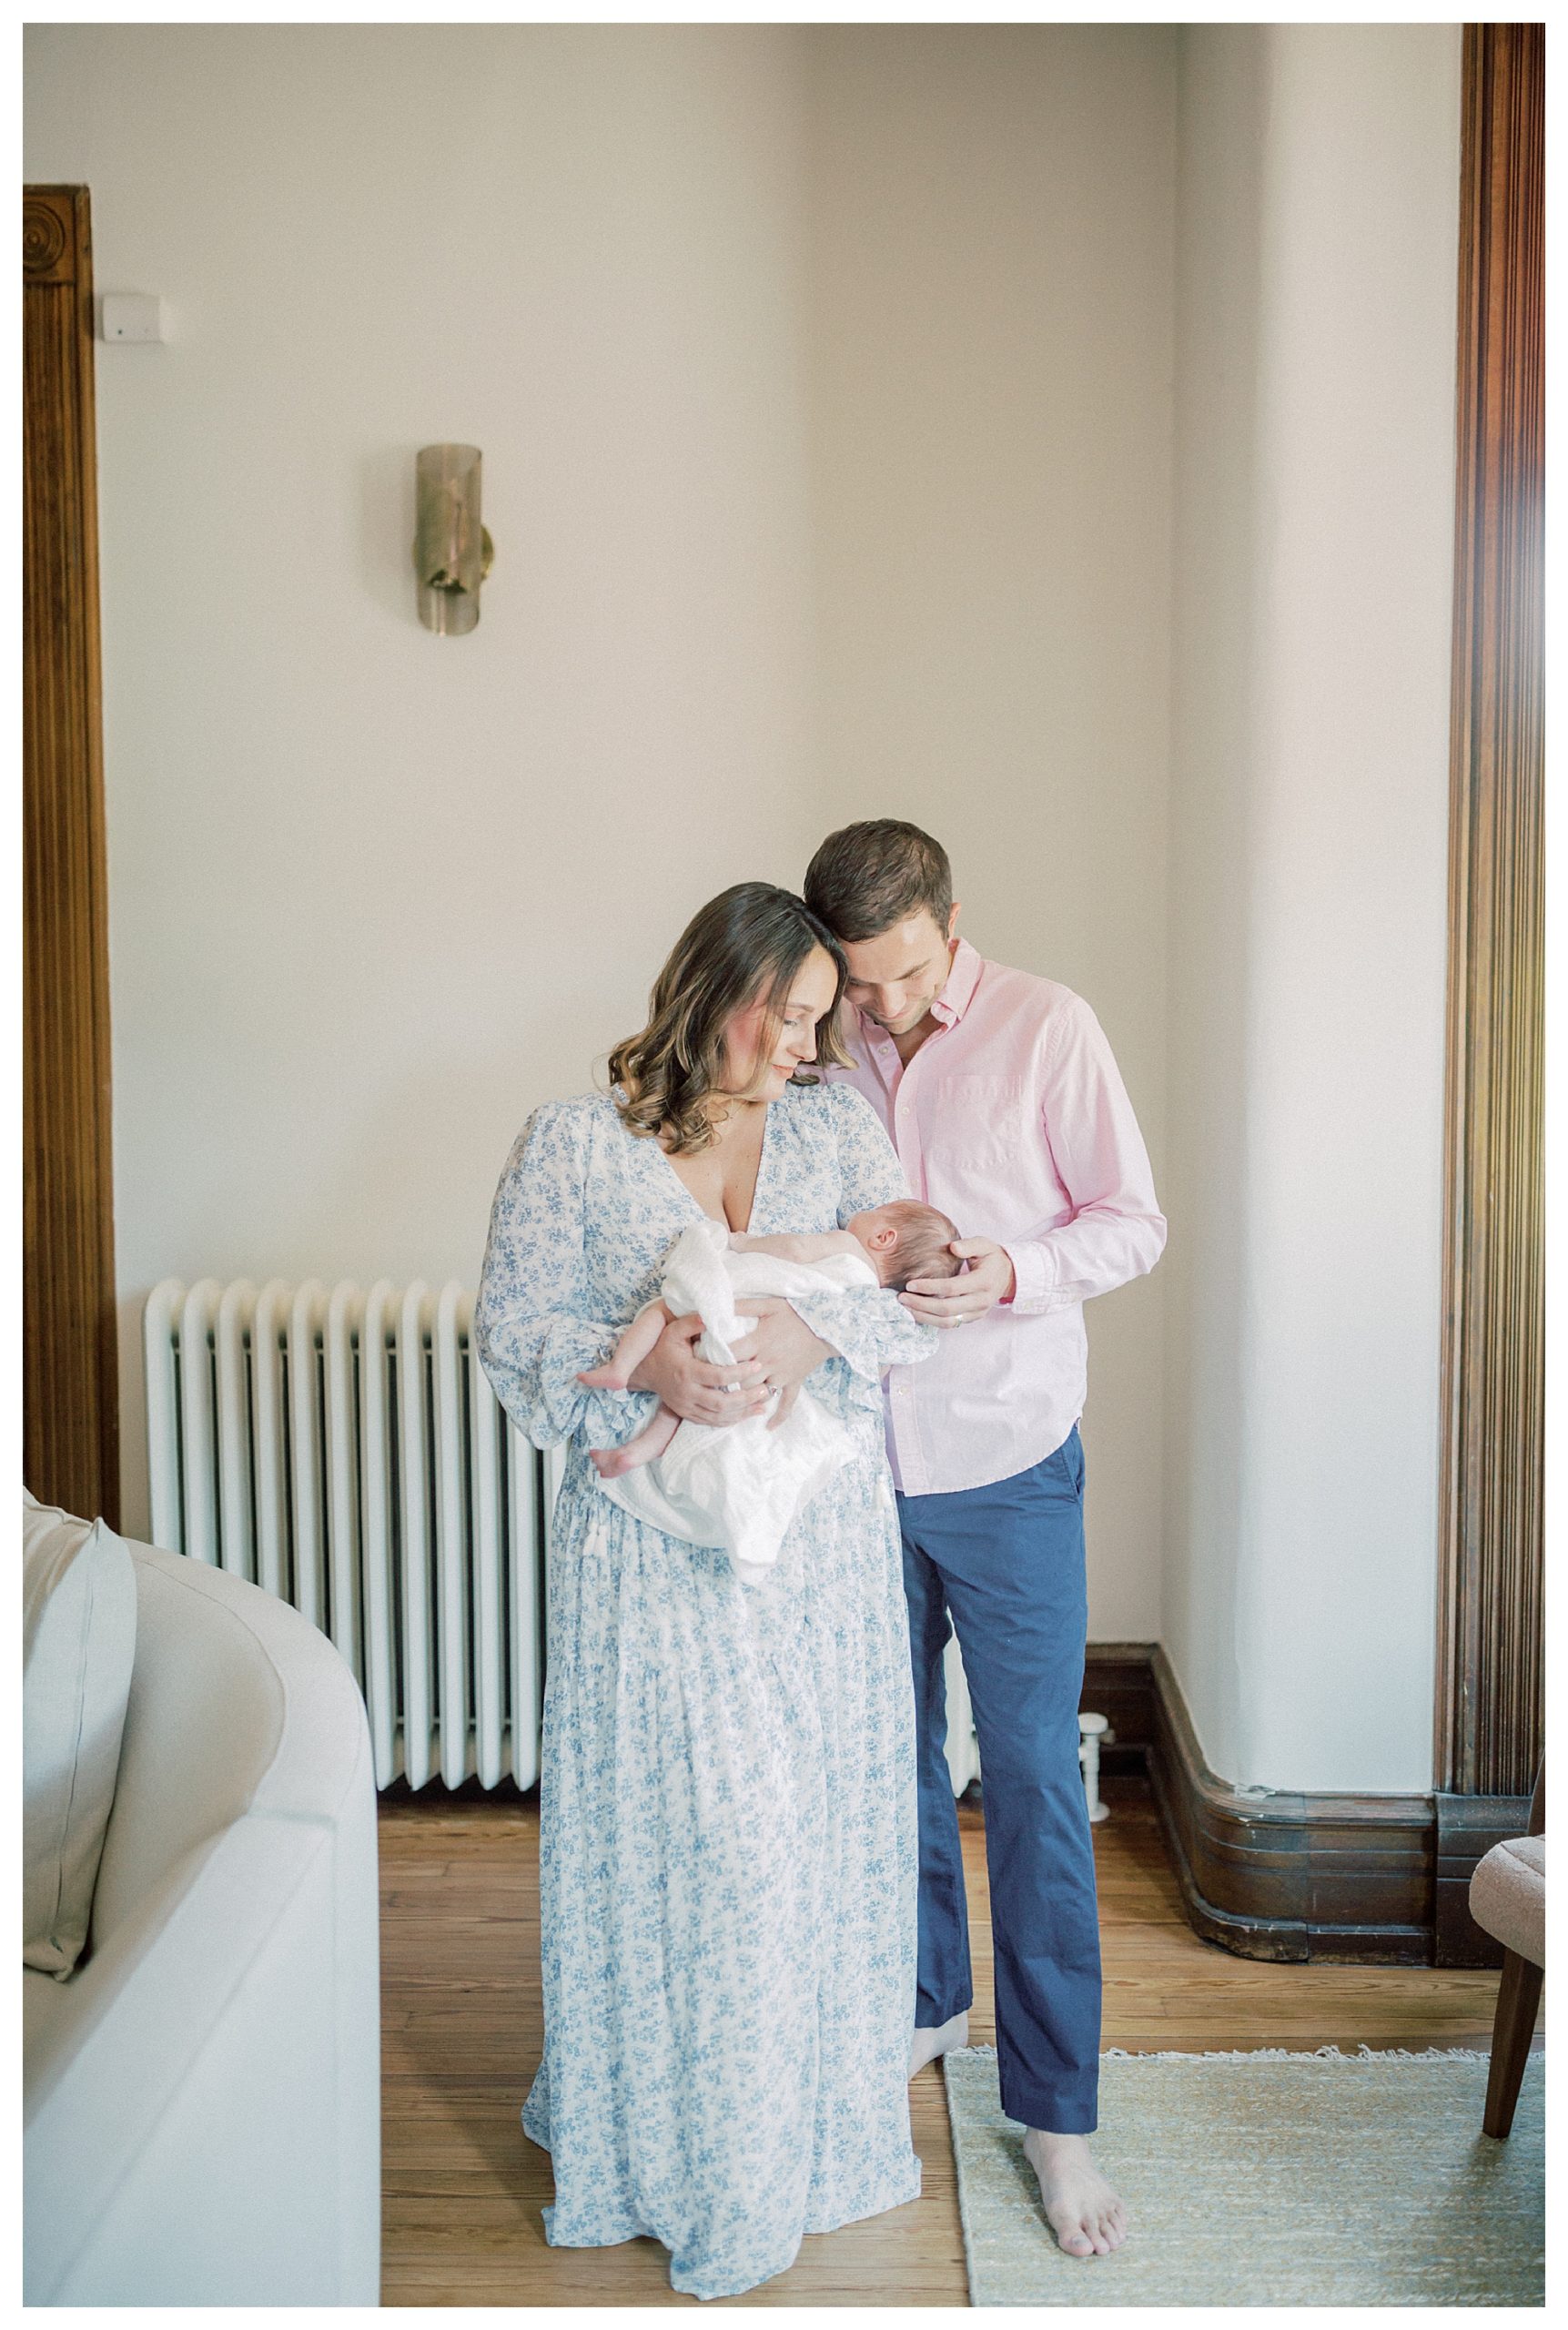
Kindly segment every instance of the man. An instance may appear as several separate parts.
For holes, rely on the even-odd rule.
[[[958,1279],[912,1281],[903,1298],[912,1312],[954,1332],[923,1366],[894,1367],[887,1380],[888,1443],[902,1527],[916,1701],[920,1823],[919,1974],[911,2070],[966,2041],[972,1992],[959,1832],[946,1763],[943,1647],[956,1626],[976,1715],[990,1879],[1001,2103],[1025,2134],[1047,2219],[1063,2251],[1084,2257],[1118,2248],[1127,2229],[1123,2203],[1092,2162],[1087,2139],[1097,2124],[1101,1976],[1093,1853],[1077,1751],[1087,1620],[1079,1430],[1087,1359],[1082,1303],[1152,1268],[1166,1240],[1146,1150],[1108,1045],[1088,1005],[1062,985],[986,960],[959,937],[946,852],[916,826],[879,818],[831,834],[811,860],[805,902],[840,939],[850,965],[844,1034],[855,1065],[845,1073],[879,1111],[916,1193],[970,1231],[953,1249],[968,1265]]]

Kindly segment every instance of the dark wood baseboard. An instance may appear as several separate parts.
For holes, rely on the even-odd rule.
[[[1101,1748],[1101,1769],[1111,1773],[1147,1770],[1148,1748],[1155,1737],[1154,1690],[1151,1663],[1157,1646],[1152,1643],[1092,1643],[1087,1646],[1081,1707],[1105,1715],[1110,1726],[1109,1741]]]
[[[1108,1770],[1142,1763],[1150,1781],[1189,1921],[1197,1932],[1238,1955],[1274,1961],[1479,1966],[1500,1962],[1494,1944],[1469,1920],[1469,1877],[1483,1853],[1503,1836],[1524,1834],[1530,1799],[1240,1790],[1215,1776],[1204,1760],[1179,1683],[1158,1644],[1096,1644],[1088,1646],[1082,1705],[1107,1715],[1117,1738],[1102,1758]]]
[[[1529,1798],[1466,1796],[1439,1792],[1435,1797],[1434,1943],[1432,1962],[1441,1967],[1502,1967],[1503,1945],[1474,1924],[1468,1909],[1469,1881],[1478,1862],[1495,1844],[1528,1832],[1530,1803]]]

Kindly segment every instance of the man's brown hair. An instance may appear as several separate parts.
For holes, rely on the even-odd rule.
[[[832,834],[818,846],[807,870],[803,891],[806,907],[845,943],[871,939],[926,907],[945,937],[953,903],[949,857],[941,845],[917,826],[901,820],[884,818],[854,823]]]

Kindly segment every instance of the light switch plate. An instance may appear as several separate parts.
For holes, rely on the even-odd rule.
[[[100,335],[105,343],[140,344],[162,343],[165,337],[162,302],[157,297],[143,295],[105,293],[101,299]]]

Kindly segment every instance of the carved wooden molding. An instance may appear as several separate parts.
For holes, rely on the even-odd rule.
[[[1543,1345],[1543,26],[1490,24],[1465,27],[1459,310],[1455,602],[1452,734],[1442,1526],[1435,1758],[1438,1789],[1466,1795],[1527,1796],[1542,1753],[1542,1494]]]
[[[25,775],[24,1118],[25,1165],[24,1393],[25,1482],[36,1496],[86,1515],[118,1516],[118,1450],[106,875],[102,788],[91,258],[87,190],[83,187],[29,187],[24,197],[25,572]]]

